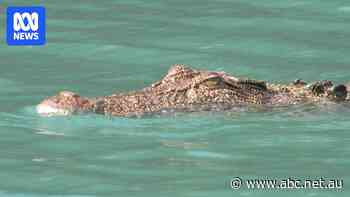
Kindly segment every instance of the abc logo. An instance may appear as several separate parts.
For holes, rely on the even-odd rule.
[[[38,40],[39,38],[39,33],[35,31],[37,31],[39,27],[38,21],[39,23],[39,17],[38,13],[34,12],[30,15],[27,11],[21,14],[17,12],[15,12],[13,16],[13,23],[14,35],[13,39],[18,40]],[[24,20],[27,20],[27,24],[25,24]],[[21,31],[21,30],[26,32],[18,32]],[[27,31],[31,31],[32,32],[27,32]]]
[[[17,12],[12,16],[14,17],[13,22],[13,29],[16,31],[22,30],[25,31],[29,31],[29,30],[33,31],[37,31],[39,27],[38,23],[39,21],[39,17],[38,13],[34,12],[31,14],[30,14],[27,12],[25,12],[21,14]],[[24,20],[26,19],[28,22],[28,24],[26,26]]]
[[[46,40],[45,21],[45,7],[7,7],[7,41],[8,45],[41,45],[45,44]]]

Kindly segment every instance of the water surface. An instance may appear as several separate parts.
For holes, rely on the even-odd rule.
[[[175,1],[165,0],[91,1],[81,0],[41,1],[5,0],[1,2],[0,26],[5,27],[4,8],[9,5],[45,5],[47,12],[47,44],[43,47],[9,47],[5,44],[4,31],[0,29],[0,196],[80,196],[277,196],[282,193],[251,190],[231,190],[228,181],[237,176],[248,178],[286,178],[290,177],[305,178],[336,178],[344,180],[344,188],[340,191],[314,190],[292,190],[282,194],[286,196],[348,196],[350,156],[350,108],[339,105],[293,107],[288,109],[259,112],[242,110],[220,113],[175,114],[161,117],[148,117],[139,119],[111,118],[96,115],[52,118],[43,118],[36,115],[34,106],[45,97],[64,89],[75,91],[87,96],[107,95],[115,91],[126,91],[144,87],[164,75],[171,64],[182,63],[201,69],[224,71],[235,75],[286,83],[298,78],[307,80],[330,79],[336,82],[345,82],[349,80],[350,50],[350,1],[292,0],[279,1],[267,0],[210,0]]]

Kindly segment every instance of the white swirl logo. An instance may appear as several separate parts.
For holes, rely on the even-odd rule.
[[[25,12],[21,14],[17,12],[13,14],[13,27],[15,31],[23,30],[24,31],[29,31],[29,30],[33,31],[37,31],[39,27],[39,17],[38,13],[34,12],[31,14],[27,12]],[[27,19],[28,23],[26,24],[24,23],[25,19]]]

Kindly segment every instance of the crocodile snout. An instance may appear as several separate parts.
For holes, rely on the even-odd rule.
[[[69,110],[65,109],[59,107],[58,104],[50,100],[45,100],[38,105],[37,104],[36,110],[39,115],[46,116],[51,116],[68,115],[70,114]]]
[[[89,104],[89,100],[86,98],[84,98],[75,93],[68,91],[63,91],[58,94],[54,96],[48,98],[43,101],[36,107],[37,113],[43,116],[62,116],[69,115],[75,113],[82,112],[86,109]]]

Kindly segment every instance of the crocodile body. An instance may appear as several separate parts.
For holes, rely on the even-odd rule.
[[[108,96],[99,97],[92,99],[82,97],[74,93],[65,91],[57,95],[44,100],[37,108],[38,113],[44,115],[64,115],[81,112],[92,112],[105,115],[120,116],[140,115],[150,113],[154,113],[169,109],[183,111],[222,110],[242,105],[266,105],[277,106],[298,104],[308,102],[318,102],[325,100],[332,102],[349,101],[346,87],[342,85],[334,86],[330,81],[323,81],[308,85],[300,80],[290,84],[285,85],[275,84],[269,84],[263,81],[244,79],[240,79],[222,72],[199,71],[182,65],[177,64],[172,66],[166,75],[160,80],[141,90],[132,92],[115,94]]]

